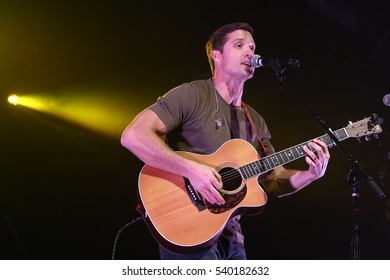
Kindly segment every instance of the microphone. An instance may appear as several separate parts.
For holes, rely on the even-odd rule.
[[[286,61],[283,61],[277,58],[272,57],[266,58],[259,55],[253,55],[250,60],[251,66],[253,66],[257,68],[260,67],[270,67],[274,69],[274,70],[278,70],[282,68],[285,68],[289,66],[293,68],[299,68],[301,64],[299,60],[295,59],[291,59],[291,58]]]
[[[390,106],[390,94],[386,94],[383,98],[383,101],[384,105],[389,106]]]

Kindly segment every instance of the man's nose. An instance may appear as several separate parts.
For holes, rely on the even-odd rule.
[[[252,51],[248,51],[243,55],[247,58],[251,58],[254,54],[254,52]]]
[[[245,56],[248,57],[252,57],[254,54],[254,50],[249,47],[248,47],[245,52]]]

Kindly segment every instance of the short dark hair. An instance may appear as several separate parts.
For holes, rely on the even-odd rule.
[[[237,30],[243,30],[248,31],[253,37],[254,31],[254,30],[248,23],[242,22],[235,22],[237,23],[233,23],[227,24],[219,28],[212,33],[207,42],[205,48],[206,46],[206,51],[208,58],[212,74],[214,74],[214,62],[212,58],[211,53],[213,50],[217,50],[221,52],[222,54],[223,48],[228,38],[228,34],[233,32]]]

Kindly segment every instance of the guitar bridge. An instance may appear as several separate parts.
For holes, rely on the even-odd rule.
[[[206,209],[206,207],[202,199],[199,194],[191,184],[189,180],[188,179],[184,177],[185,185],[185,187],[190,198],[192,202],[197,208],[200,211],[202,211]]]

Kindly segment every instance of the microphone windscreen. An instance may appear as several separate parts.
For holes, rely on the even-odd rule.
[[[383,98],[383,101],[384,105],[389,106],[390,106],[390,94],[386,94]]]
[[[251,57],[250,64],[251,62],[251,66],[256,67],[256,68],[259,67],[263,66],[261,62],[261,56],[259,55],[254,55]]]

